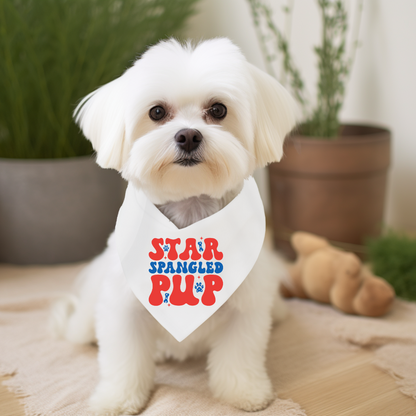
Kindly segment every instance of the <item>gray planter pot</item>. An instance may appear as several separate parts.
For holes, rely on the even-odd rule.
[[[0,159],[0,262],[19,264],[51,264],[81,261],[88,259],[100,253],[105,247],[107,238],[114,228],[118,210],[122,202],[126,184],[117,172],[99,168],[92,157],[78,157],[65,159],[47,160],[34,160]]]

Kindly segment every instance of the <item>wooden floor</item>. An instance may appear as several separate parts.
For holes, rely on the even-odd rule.
[[[356,356],[325,369],[305,376],[302,380],[298,380],[290,386],[279,392],[279,397],[290,399],[300,404],[309,416],[416,416],[416,401],[411,398],[400,393],[393,379],[371,364],[372,352],[363,350],[357,352]],[[0,416],[24,416],[25,414],[22,406],[15,395],[9,392],[5,386],[0,385]],[[0,377],[1,382],[8,378]]]
[[[289,387],[278,395],[282,398],[290,398],[301,405],[306,412],[308,416],[416,416],[416,401],[400,392],[393,378],[380,370],[372,364],[372,352],[362,350],[357,352],[354,358],[338,363],[320,372],[312,374],[302,380],[297,380],[296,385]]]
[[[11,377],[4,377],[0,376],[0,382],[1,380],[0,389],[0,416],[24,416],[25,414],[23,407],[19,402],[18,398],[13,393],[9,392],[7,388],[1,383]]]

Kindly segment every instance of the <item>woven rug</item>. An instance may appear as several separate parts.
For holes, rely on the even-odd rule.
[[[20,396],[27,415],[81,416],[88,415],[87,400],[97,382],[96,346],[75,346],[63,340],[54,340],[49,333],[47,324],[50,304],[62,293],[69,291],[74,278],[83,265],[54,267],[32,267],[28,269],[20,267],[0,266],[0,375],[14,375],[6,383],[9,389]],[[360,348],[374,349],[375,364],[395,378],[398,387],[403,393],[416,399],[416,304],[396,300],[392,313],[381,319],[371,319],[345,315],[326,305],[293,299],[287,302],[289,315],[285,321],[273,328],[268,351],[267,366],[277,394],[307,372],[328,367],[340,360],[354,356]],[[157,366],[156,386],[151,399],[142,416],[164,415],[177,416],[198,415],[247,415],[247,413],[223,404],[212,398],[208,386],[205,359],[181,363],[172,362]],[[255,414],[259,416],[306,416],[300,405],[290,400],[277,399],[266,409]]]

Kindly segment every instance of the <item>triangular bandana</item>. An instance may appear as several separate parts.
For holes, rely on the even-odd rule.
[[[123,204],[119,212],[116,227],[116,244],[124,273],[134,294],[159,323],[179,341],[183,340],[212,315],[218,308],[224,304],[249,274],[259,255],[265,237],[265,215],[258,189],[254,180],[251,176],[244,184],[242,191],[226,206],[216,213],[183,229],[179,229],[165,216],[161,213],[142,191],[129,182]]]

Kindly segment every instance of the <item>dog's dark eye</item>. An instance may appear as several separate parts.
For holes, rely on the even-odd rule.
[[[227,114],[227,109],[224,104],[216,103],[209,109],[209,113],[213,118],[218,119],[224,119]]]
[[[157,121],[158,121],[164,118],[166,114],[166,113],[165,109],[161,106],[156,106],[152,108],[151,108],[149,112],[149,116],[152,120]]]

